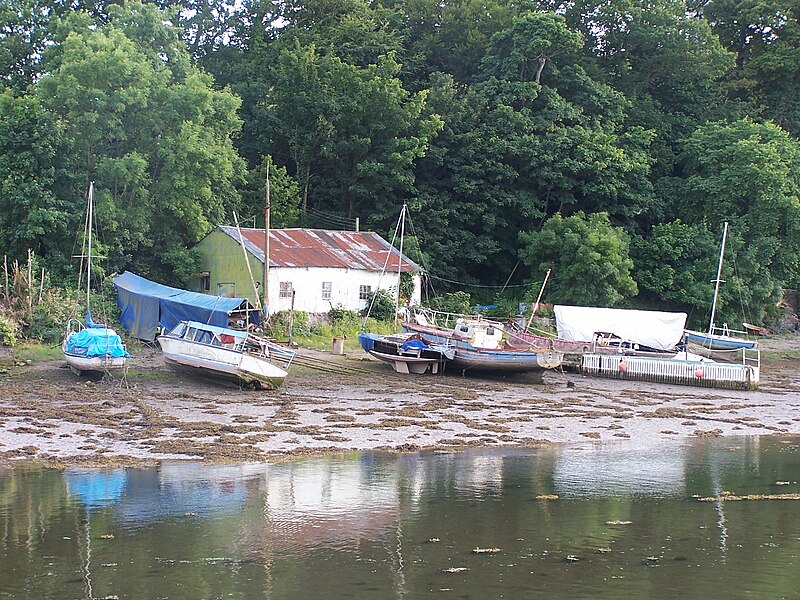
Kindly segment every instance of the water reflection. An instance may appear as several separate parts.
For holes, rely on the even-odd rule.
[[[797,502],[700,502],[691,496],[758,493],[798,493],[800,462],[797,439],[720,438],[652,445],[630,443],[535,450],[489,450],[460,453],[348,454],[253,465],[207,465],[174,461],[150,469],[70,470],[63,472],[23,466],[0,471],[0,598],[89,598],[115,595],[121,598],[308,598],[545,597],[717,597],[724,594],[791,598],[800,583],[796,563],[800,547],[800,517]]]

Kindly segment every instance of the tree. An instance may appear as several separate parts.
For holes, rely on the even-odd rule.
[[[712,279],[715,272],[719,249],[719,241],[703,223],[689,224],[677,221],[655,225],[647,238],[637,236],[632,239],[633,276],[637,283],[639,291],[638,304],[650,308],[659,308],[673,310],[684,310],[699,322],[709,312],[713,293]]]
[[[726,88],[732,101],[741,107],[742,114],[771,120],[796,136],[800,131],[800,106],[797,99],[800,94],[800,86],[796,75],[800,67],[800,10],[796,2],[789,0],[711,0],[703,9],[703,13],[724,45],[736,55],[736,67],[726,82]]]
[[[541,84],[541,77],[548,60],[562,54],[568,55],[576,53],[581,47],[583,42],[581,34],[568,30],[564,17],[553,13],[543,14],[527,11],[514,20],[510,27],[495,34],[490,40],[489,49],[483,64],[485,72],[503,79],[524,82],[533,81],[537,84]]]
[[[623,96],[607,85],[593,79],[575,61],[576,37],[568,32],[562,18],[525,14],[506,31],[494,35],[483,62],[481,81],[472,85],[458,84],[450,77],[439,75],[431,78],[430,107],[445,120],[445,130],[433,143],[427,157],[420,160],[417,174],[422,227],[436,233],[424,237],[436,259],[432,267],[437,275],[464,282],[503,283],[514,270],[519,240],[508,232],[534,230],[555,213],[607,211],[616,222],[627,223],[651,201],[649,144],[652,138],[651,132],[625,126],[627,104]],[[535,82],[543,51],[547,55],[539,83]]]
[[[75,173],[81,174],[84,184],[94,179],[97,217],[108,248],[106,266],[110,271],[129,268],[166,281],[180,283],[194,271],[193,256],[187,249],[238,205],[239,199],[235,184],[243,179],[244,167],[231,142],[241,124],[236,114],[240,102],[229,90],[213,91],[211,78],[193,66],[176,30],[164,22],[164,15],[152,6],[130,1],[124,5],[108,5],[109,23],[97,25],[84,13],[76,13],[64,22],[59,42],[46,57],[48,72],[34,89],[39,101],[64,125],[64,133],[72,142],[71,162]]]
[[[493,35],[509,26],[518,9],[503,0],[450,0],[443,2],[436,0],[416,0],[412,3],[401,0],[382,0],[381,4],[394,10],[393,21],[403,41],[403,49],[398,52],[403,64],[403,79],[410,90],[427,89],[430,77],[437,73],[450,74],[458,83],[472,83],[479,77],[481,62],[488,47],[488,41]]]
[[[36,97],[15,97],[10,89],[0,94],[0,250],[12,260],[25,261],[29,249],[44,259],[44,265],[57,282],[63,278],[68,267],[82,208],[80,196],[69,197],[70,184],[63,160],[69,153],[69,145],[63,135],[61,125],[43,109]]]
[[[268,161],[270,172],[270,217],[271,227],[277,228],[297,226],[300,219],[300,197],[299,186],[296,180],[289,175],[286,168],[276,166],[268,156]],[[248,172],[247,185],[243,193],[241,213],[243,220],[255,216],[255,222],[260,228],[264,223],[264,216],[266,197],[266,172],[267,160]]]
[[[379,62],[382,56],[399,53],[402,49],[399,37],[392,25],[394,11],[384,8],[379,3],[371,3],[366,0],[290,0],[281,5],[280,17],[283,24],[277,37],[281,48],[293,47],[297,42],[302,46],[315,46],[321,54],[336,56],[345,63],[363,67]]]
[[[637,285],[630,275],[633,263],[629,256],[629,239],[623,229],[612,227],[606,213],[597,213],[590,215],[579,213],[569,217],[562,217],[559,213],[549,219],[539,231],[520,234],[521,249],[520,258],[537,273],[552,268],[551,283],[548,289],[548,296],[554,302],[579,305],[608,307],[622,304],[625,299],[637,295]]]
[[[706,21],[693,15],[682,0],[657,0],[650,2],[635,0],[581,0],[565,8],[565,16],[570,27],[582,32],[586,40],[584,66],[593,77],[612,86],[626,97],[631,106],[627,113],[629,126],[638,126],[655,134],[650,152],[653,159],[653,184],[659,185],[658,178],[673,176],[680,142],[702,122],[723,118],[731,108],[727,101],[726,90],[718,83],[733,65],[734,56],[722,46]]]
[[[48,45],[52,42],[57,22],[61,16],[68,14],[73,7],[71,2],[63,0],[3,0],[0,4],[0,88],[11,87],[19,93],[25,90],[42,73],[41,57]]]
[[[743,305],[752,311],[753,318],[760,319],[773,308],[779,297],[779,287],[796,285],[800,279],[800,154],[800,144],[777,126],[745,119],[730,123],[710,123],[698,129],[686,142],[681,160],[686,182],[683,212],[688,220],[706,223],[711,232],[722,231],[722,221],[731,222],[730,251],[735,255],[738,278],[748,283],[741,288]]]
[[[397,77],[399,66],[391,56],[384,57],[377,63],[363,68],[343,62],[339,57],[318,53],[315,48],[297,46],[281,53],[268,99],[276,128],[288,147],[302,191],[304,211],[308,203],[312,177],[316,178],[314,202],[318,208],[334,208],[351,216],[378,213],[380,222],[394,219],[402,198],[413,183],[413,162],[425,152],[429,140],[442,125],[437,116],[424,112],[426,93],[409,94]]]

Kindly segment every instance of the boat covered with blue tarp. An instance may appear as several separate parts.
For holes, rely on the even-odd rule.
[[[220,327],[227,327],[231,320],[240,320],[258,324],[259,320],[259,313],[246,298],[231,298],[178,289],[154,282],[128,271],[114,278],[120,312],[120,321],[131,336],[147,341],[155,341],[159,328],[169,331],[182,321],[196,321]]]
[[[119,335],[113,329],[102,327],[94,327],[92,328],[85,328],[69,336],[64,347],[64,352],[72,356],[89,357],[130,357]]]

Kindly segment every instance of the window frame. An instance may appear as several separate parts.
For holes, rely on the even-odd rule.
[[[291,298],[293,294],[294,290],[293,286],[291,281],[280,281],[279,284],[279,298]]]

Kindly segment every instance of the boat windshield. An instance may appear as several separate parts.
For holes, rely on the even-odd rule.
[[[182,338],[185,333],[187,328],[187,324],[182,321],[177,324],[169,333],[168,335],[174,337],[178,338]]]
[[[197,329],[195,336],[195,341],[200,343],[207,344],[211,344],[214,336],[212,332],[205,330]]]

